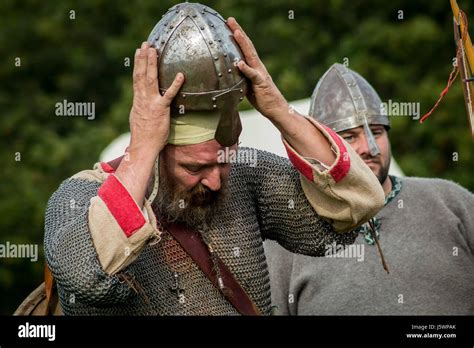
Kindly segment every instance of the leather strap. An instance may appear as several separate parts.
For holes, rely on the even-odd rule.
[[[166,227],[170,233],[178,242],[200,268],[211,282],[235,308],[241,315],[252,315],[254,316],[261,315],[261,312],[235,278],[231,272],[219,257],[215,254],[214,258],[219,268],[221,278],[226,289],[222,290],[219,285],[218,280],[214,271],[214,266],[209,249],[202,239],[199,233],[190,229],[183,225],[174,223]]]
[[[53,312],[52,307],[53,299],[54,279],[52,274],[47,264],[45,262],[44,269],[44,281],[45,285],[46,303],[46,311],[45,315],[49,315]]]
[[[202,239],[200,234],[181,224],[170,224],[166,226],[171,234],[199,267],[211,282],[235,308],[241,315],[262,315],[261,312],[238,282],[230,271],[220,258],[214,256],[219,269],[222,280],[226,288],[223,291],[218,284],[218,280],[214,271],[214,266],[211,254],[207,246]],[[124,156],[121,156],[107,163],[115,170],[117,169]]]

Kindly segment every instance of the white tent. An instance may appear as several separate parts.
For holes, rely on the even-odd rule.
[[[254,109],[246,111],[240,112],[243,129],[240,139],[240,146],[246,146],[264,150],[271,152],[283,157],[288,157],[281,140],[279,131],[274,127],[270,121]],[[109,161],[122,155],[129,143],[130,133],[124,133],[113,141],[104,150],[100,156],[100,161]],[[290,104],[298,113],[306,114],[309,109],[310,98],[290,102]],[[403,176],[403,173],[393,158],[392,159],[389,173],[398,176]]]

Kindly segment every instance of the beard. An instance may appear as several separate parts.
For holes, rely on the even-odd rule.
[[[379,168],[377,171],[371,168],[370,168],[373,172],[377,178],[380,184],[383,184],[386,180],[387,179],[390,166],[391,158],[391,154],[389,153],[387,157],[387,161],[385,162],[384,163],[383,158],[380,154],[374,157],[369,155],[362,158],[365,161],[372,161],[377,164]]]
[[[213,217],[220,209],[224,200],[228,194],[228,185],[226,180],[221,180],[221,189],[214,192],[200,183],[190,190],[185,191],[179,190],[174,181],[168,177],[167,173],[163,171],[160,176],[159,188],[157,195],[152,204],[153,211],[162,219],[168,223],[178,222],[186,225],[191,228],[199,228],[210,223]]]

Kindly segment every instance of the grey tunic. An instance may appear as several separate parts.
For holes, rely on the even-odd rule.
[[[402,178],[402,188],[399,194],[376,215],[380,220],[380,242],[391,274],[386,274],[375,246],[367,244],[360,233],[355,243],[344,252],[332,253],[332,247],[327,250],[327,257],[316,258],[293,254],[283,249],[277,243],[270,241],[264,243],[269,265],[273,301],[278,307],[278,313],[289,315],[474,315],[474,195],[453,182],[438,179]]]

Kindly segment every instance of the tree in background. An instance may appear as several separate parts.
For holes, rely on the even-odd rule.
[[[0,4],[0,54],[2,61],[0,67],[1,157],[2,161],[0,192],[0,243],[42,244],[45,206],[49,197],[63,180],[80,170],[91,167],[104,147],[120,134],[128,130],[128,118],[132,96],[131,76],[134,52],[166,10],[177,2],[171,1],[52,1],[48,2],[3,0]],[[367,78],[385,101],[420,103],[422,113],[429,110],[446,84],[455,54],[452,27],[452,16],[448,1],[350,1],[282,0],[201,1],[224,15],[236,17],[253,41],[272,76],[288,100],[302,99],[310,96],[319,77],[334,62],[344,63]],[[437,177],[453,180],[474,191],[474,157],[460,83],[456,82],[441,105],[424,125],[409,117],[393,117],[391,134],[392,152],[407,175]],[[43,254],[37,262],[11,258],[0,259],[1,313],[10,314],[28,293],[42,281]],[[57,117],[55,104],[64,100],[75,102],[94,102],[96,118],[89,120],[85,117]],[[460,5],[474,21],[474,4],[460,0]],[[241,107],[251,107],[246,101]]]

